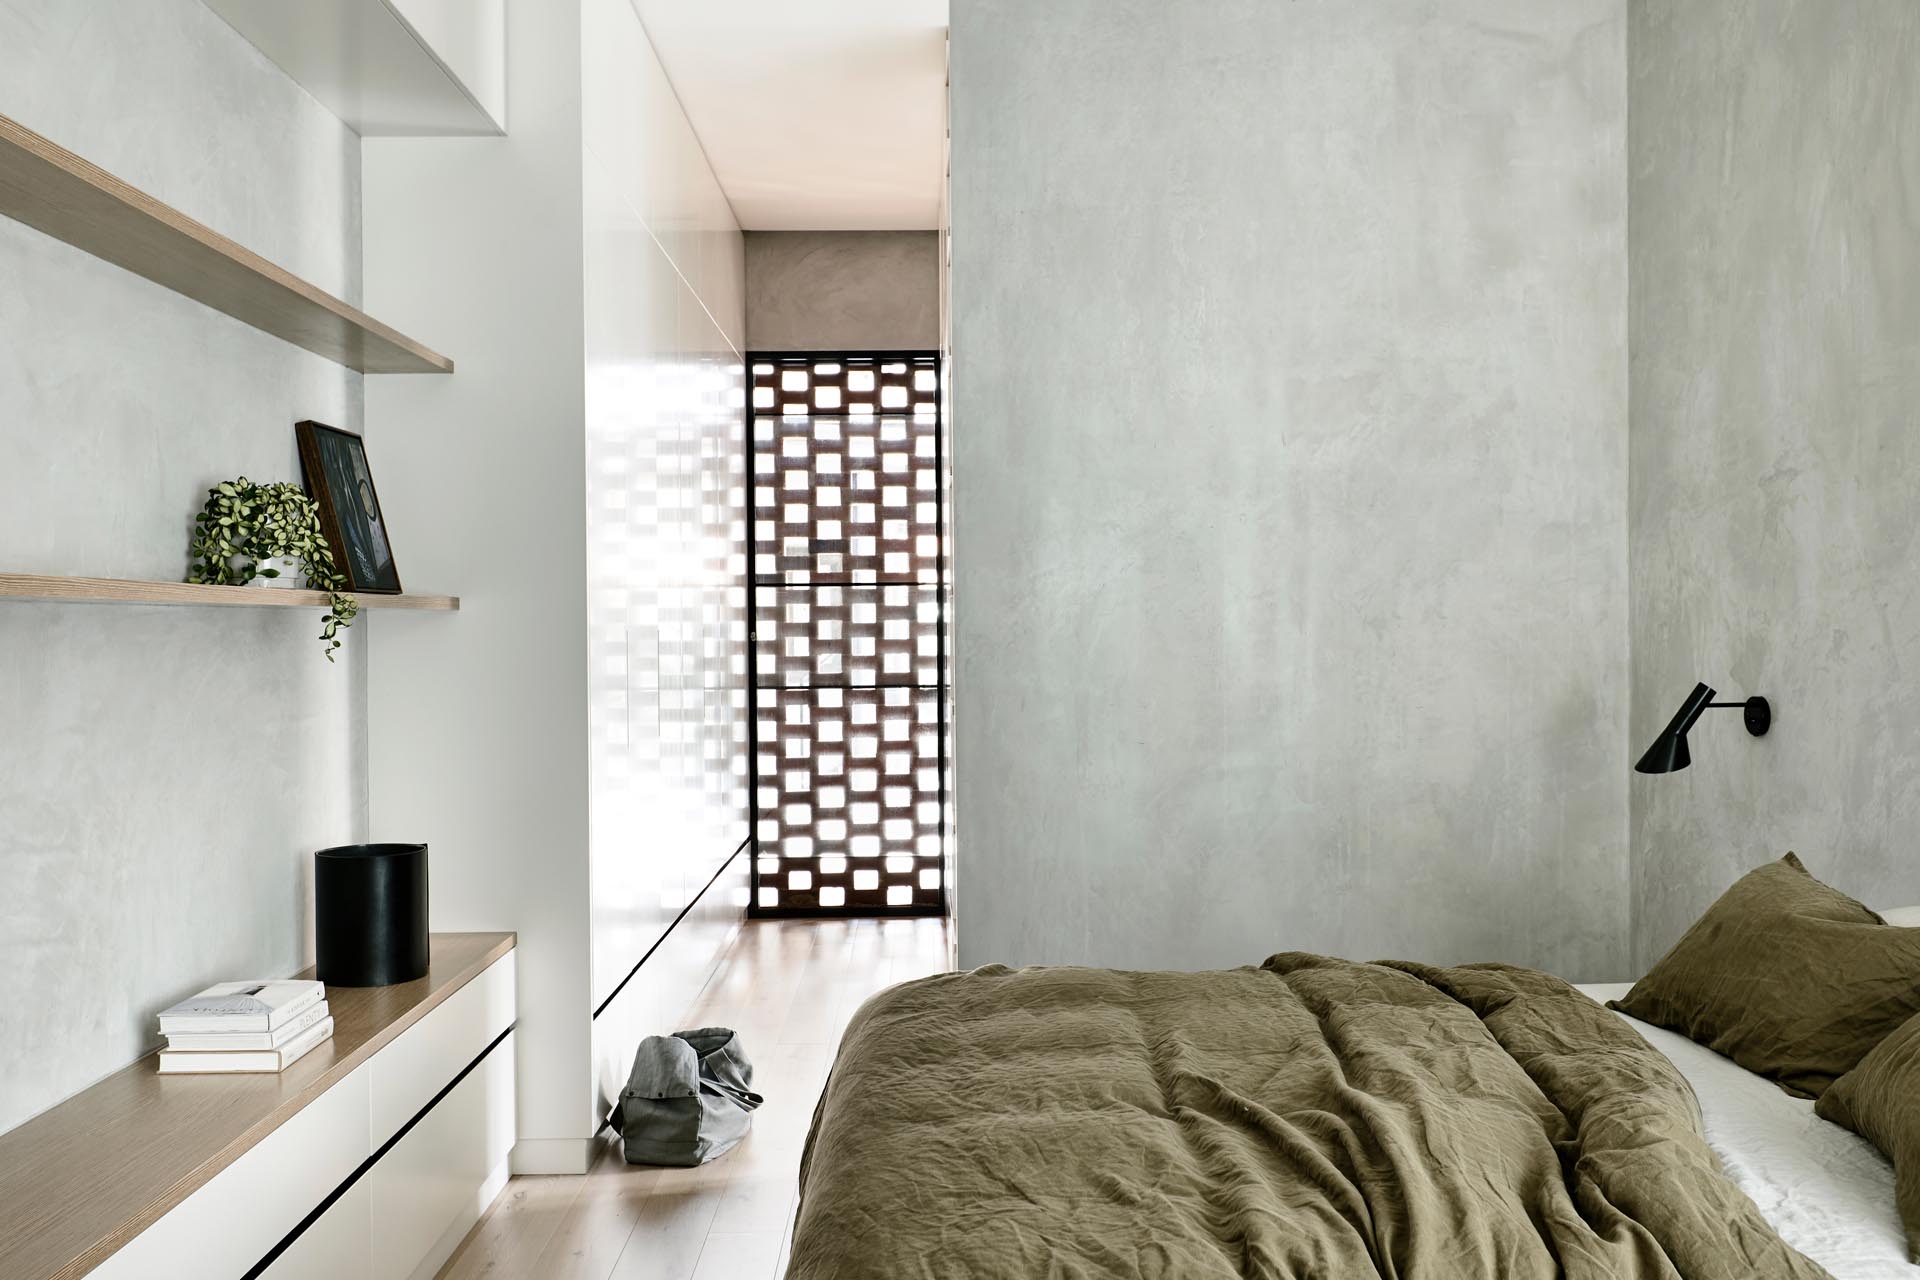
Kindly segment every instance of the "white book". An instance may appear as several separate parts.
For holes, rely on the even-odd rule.
[[[167,1035],[167,1049],[177,1051],[235,1051],[280,1049],[329,1015],[329,1006],[324,999],[295,1015],[273,1030],[258,1032],[236,1031],[215,1031]]]
[[[229,1031],[263,1032],[275,1030],[325,998],[324,986],[314,980],[284,980],[276,981],[242,981],[217,984],[159,1013],[160,1031],[165,1034]]]
[[[204,1052],[164,1050],[159,1053],[159,1074],[250,1073],[274,1073],[282,1071],[332,1035],[334,1020],[328,1017],[279,1049],[252,1051]]]

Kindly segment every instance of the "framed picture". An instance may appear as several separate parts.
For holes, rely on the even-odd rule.
[[[313,421],[296,423],[296,437],[305,484],[318,507],[322,528],[330,543],[336,563],[354,592],[399,593],[402,589],[383,516],[360,435]]]

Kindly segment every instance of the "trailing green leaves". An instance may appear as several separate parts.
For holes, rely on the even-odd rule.
[[[344,590],[347,578],[337,567],[319,522],[317,506],[299,485],[285,482],[256,484],[243,477],[211,487],[204,509],[195,516],[195,529],[190,545],[189,583],[243,585],[259,576],[278,576],[278,570],[261,568],[261,561],[282,557],[293,557],[304,566],[310,588],[330,593],[329,608],[322,618],[323,653],[330,663],[341,643],[337,633],[350,625],[360,611],[355,595]]]

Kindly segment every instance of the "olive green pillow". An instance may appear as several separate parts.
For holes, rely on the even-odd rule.
[[[1791,852],[1782,859],[1749,873],[1727,890],[1628,994],[1608,1007],[1684,1035],[1803,1097],[1817,1097],[1920,1009],[1920,930],[1888,926],[1870,909],[1816,880]]]
[[[1821,1097],[1814,1108],[1818,1116],[1848,1128],[1872,1142],[1895,1164],[1896,1200],[1907,1237],[1911,1262],[1920,1263],[1920,1016],[1910,1019],[1863,1058],[1859,1065],[1841,1077]]]

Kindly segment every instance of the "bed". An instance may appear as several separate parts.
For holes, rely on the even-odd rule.
[[[1811,1106],[1689,1040],[1601,1007],[1626,988],[1576,988],[1542,973],[1500,965],[1363,964],[1286,952],[1255,968],[1199,974],[987,967],[898,986],[871,999],[850,1024],[806,1145],[789,1280],[936,1280],[1266,1277],[1821,1277],[1913,1280],[1887,1160],[1860,1138],[1813,1116]]]
[[[1615,1013],[1681,1071],[1698,1099],[1705,1136],[1730,1179],[1747,1195],[1786,1242],[1840,1280],[1920,1280],[1920,1267],[1908,1263],[1906,1239],[1895,1205],[1893,1165],[1865,1139],[1813,1115],[1813,1102],[1790,1097],[1766,1080],[1678,1034]],[[1630,984],[1581,985],[1577,989],[1600,1002],[1625,996]]]

